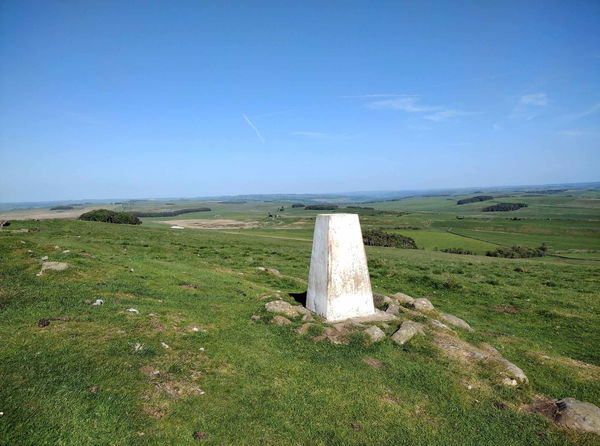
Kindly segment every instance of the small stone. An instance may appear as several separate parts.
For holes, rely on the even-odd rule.
[[[105,302],[101,299],[97,299],[96,301],[91,304],[91,305],[96,306],[103,305],[104,303]]]
[[[403,293],[399,292],[392,295],[392,298],[396,300],[400,305],[410,305],[410,306],[414,305],[414,303],[415,299],[412,297]]]
[[[502,384],[506,386],[515,387],[518,385],[518,382],[514,379],[506,377],[502,380]]]
[[[272,318],[272,323],[276,324],[274,325],[282,326],[291,324],[291,321],[288,319],[282,316],[277,315]]]
[[[398,304],[392,303],[391,303],[386,310],[386,313],[391,314],[397,315],[400,311],[400,307]]]
[[[135,313],[133,314],[138,314],[139,312],[140,311],[134,308],[130,308],[126,310],[128,311],[126,312]]]
[[[129,272],[133,273],[134,271],[134,269],[132,268],[128,270],[130,271]]]
[[[252,315],[251,318],[251,320],[256,321],[260,320],[261,318],[261,316],[257,315]]]
[[[390,339],[400,345],[404,344],[414,337],[418,333],[423,333],[423,325],[414,321],[406,320],[402,324],[399,330],[394,333]]]
[[[438,320],[436,319],[431,319],[430,321],[429,319],[429,324],[435,328],[438,328],[450,331],[452,331],[452,329]]]
[[[384,332],[378,327],[376,326],[372,326],[363,331],[365,332],[364,333],[368,335],[372,343],[378,342],[386,338],[385,332]]]
[[[486,343],[481,344],[481,346],[490,353],[491,358],[501,363],[504,367],[509,377],[514,378],[522,383],[528,383],[528,378],[520,368],[506,359],[492,346]]]
[[[310,312],[305,314],[304,314],[301,320],[305,322],[314,321],[314,318]]]
[[[351,428],[355,431],[362,431],[362,427],[359,424],[351,423]]]
[[[200,352],[204,352],[205,350],[205,348],[204,347],[200,347],[199,350]]]
[[[94,393],[98,392],[97,391],[97,387],[96,386],[92,386],[88,388],[89,392]]]
[[[593,433],[600,434],[600,408],[590,403],[580,401],[573,398],[567,398],[556,401],[558,412],[557,423],[562,426],[574,430]]]
[[[166,349],[170,349],[170,346],[164,342],[161,342],[161,346]]]
[[[310,323],[306,323],[304,324],[298,328],[296,330],[297,333],[302,335],[307,334],[311,326],[315,325]]]
[[[442,313],[440,316],[442,320],[443,320],[449,324],[453,325],[457,327],[465,329],[469,331],[473,331],[473,330],[468,323],[461,319],[455,316],[448,314]]]
[[[65,253],[63,254],[70,253],[70,250],[64,250],[61,252]]]
[[[43,275],[43,272],[47,270],[59,271],[63,271],[69,268],[70,265],[68,263],[60,262],[44,262],[41,269],[39,273],[37,273],[37,277]],[[47,255],[46,258],[47,260]]]
[[[269,302],[265,305],[266,310],[271,312],[284,314],[289,317],[296,317],[299,312],[297,308],[289,303],[282,300],[277,300]]]
[[[373,293],[373,298],[374,306],[377,307],[382,307],[387,304],[391,304],[393,301],[391,298],[382,294],[377,293]]]
[[[419,298],[414,300],[413,304],[415,309],[419,310],[420,311],[431,311],[435,310],[433,305],[428,299],[424,298]]]

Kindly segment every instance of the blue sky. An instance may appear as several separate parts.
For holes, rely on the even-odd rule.
[[[91,1],[8,1],[0,2],[0,202],[113,197],[162,197],[254,193],[308,193],[600,181],[600,1],[351,1]]]

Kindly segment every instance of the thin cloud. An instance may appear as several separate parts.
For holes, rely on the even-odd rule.
[[[551,102],[546,93],[536,93],[534,94],[529,94],[521,96],[511,115],[512,118],[530,120],[540,115],[540,108],[548,106]]]
[[[451,109],[444,110],[438,111],[437,112],[423,116],[424,119],[426,119],[437,122],[462,116],[466,116],[475,114],[477,113]]]
[[[381,94],[367,94],[369,95],[351,96],[345,96],[349,98],[376,99],[366,102],[365,106],[373,109],[384,110],[395,110],[417,114],[423,119],[437,122],[449,119],[475,114],[474,112],[469,112],[437,105],[425,105],[420,102],[420,97],[416,95],[403,95]]]
[[[600,112],[600,101],[589,108],[579,113],[574,114],[565,116],[564,118],[569,120],[573,120],[582,118]]]
[[[535,94],[523,95],[520,99],[520,104],[525,105],[546,106],[551,102],[545,93],[537,93]]]
[[[264,144],[265,140],[258,129],[247,116],[247,115],[243,113],[242,115],[245,120],[249,125],[255,132],[258,138],[259,138]]]

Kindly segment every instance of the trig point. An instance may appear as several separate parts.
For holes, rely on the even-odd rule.
[[[319,214],[316,219],[313,242],[306,305],[308,309],[322,316],[328,321],[337,321],[355,317],[373,315],[375,311],[365,252],[358,214]]]

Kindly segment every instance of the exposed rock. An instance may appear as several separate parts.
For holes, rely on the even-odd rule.
[[[490,353],[491,358],[497,361],[503,365],[510,378],[513,378],[522,383],[528,383],[528,378],[520,368],[506,359],[492,346],[488,344],[482,344],[483,348]]]
[[[593,433],[600,434],[600,408],[590,403],[579,401],[573,398],[565,398],[556,402],[558,412],[557,423],[562,426],[574,430]]]
[[[488,359],[491,355],[464,341],[450,333],[438,331],[433,333],[435,334],[433,342],[446,356],[463,361],[482,360]]]
[[[433,305],[428,299],[424,298],[419,298],[414,300],[413,304],[414,308],[420,311],[431,311],[435,310]]]
[[[413,321],[407,320],[403,322],[398,331],[397,331],[390,337],[393,341],[400,345],[404,344],[414,337],[418,333],[423,334],[423,325]]]
[[[286,316],[294,318],[294,317],[298,316],[300,307],[292,305],[282,300],[278,300],[269,302],[265,306],[266,310],[272,312],[285,314]]]
[[[139,314],[139,310],[138,310],[134,308],[130,308],[126,310],[128,311],[127,312],[133,313],[135,314]]]
[[[397,304],[393,303],[391,304],[390,304],[386,310],[386,313],[391,314],[397,315],[400,311],[400,306]]]
[[[310,323],[306,323],[296,329],[296,332],[303,335],[308,333],[309,330],[311,326],[315,325]]]
[[[103,305],[104,303],[105,302],[101,299],[98,299],[92,303],[91,304],[91,305],[96,306]]]
[[[511,378],[505,377],[504,379],[503,377],[502,383],[503,385],[512,387],[516,387],[518,384],[517,380]]]
[[[48,260],[48,256],[46,255],[47,256],[42,256],[41,259],[43,261]]]
[[[529,405],[523,408],[526,412],[539,414],[548,418],[557,424],[566,428],[578,431],[600,434],[600,408],[590,403],[582,402],[572,398],[567,398],[559,400],[551,400],[544,397],[538,397]]]
[[[410,306],[414,305],[414,303],[415,299],[412,297],[403,293],[399,292],[391,296],[401,305],[410,305]]]
[[[281,326],[287,325],[291,324],[291,321],[288,319],[284,317],[279,315],[275,315],[272,319],[271,322],[276,325]]]
[[[304,314],[302,318],[300,319],[305,322],[311,321],[314,321],[314,319],[313,315],[309,312],[309,313]]]
[[[387,304],[391,304],[393,301],[391,298],[382,294],[377,293],[373,293],[373,298],[374,306],[377,307],[382,307]]]
[[[367,316],[363,316],[351,318],[346,321],[351,321],[359,323],[380,322],[396,320],[400,319],[396,316],[377,309],[375,309],[375,313]]]
[[[257,267],[256,269],[260,271],[267,272],[277,275],[281,275],[281,274],[278,270],[273,268]]]
[[[261,316],[257,315],[252,315],[251,318],[251,320],[256,321],[261,319]]]
[[[460,328],[466,329],[469,331],[473,331],[473,330],[468,323],[461,319],[455,316],[448,314],[442,313],[440,316],[442,320],[449,324],[453,325]]]
[[[400,309],[400,311],[404,313],[412,316],[421,317],[423,316],[423,314],[417,311],[411,309],[405,308],[401,306]]]
[[[452,329],[443,323],[436,319],[432,319],[427,322],[433,327],[449,331],[453,331]]]
[[[386,335],[385,334],[379,327],[375,326],[372,326],[363,331],[369,336],[371,342],[374,343],[382,340],[385,339]]]
[[[363,358],[362,361],[371,366],[377,369],[381,369],[385,367],[384,363],[374,358]]]
[[[47,270],[59,271],[63,271],[69,268],[70,265],[68,263],[60,262],[44,262],[41,269],[39,273],[37,273],[37,277],[43,275],[43,272]]]

